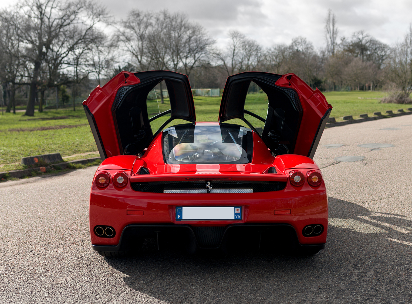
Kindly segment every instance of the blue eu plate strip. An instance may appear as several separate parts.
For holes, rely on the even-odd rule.
[[[242,216],[241,213],[241,209],[243,208],[239,207],[234,207],[234,219],[237,220],[241,220]]]
[[[182,220],[182,207],[176,207],[176,220]]]

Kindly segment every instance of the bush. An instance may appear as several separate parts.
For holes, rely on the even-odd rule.
[[[390,91],[387,96],[381,99],[380,103],[385,103],[404,104],[411,104],[412,102],[412,101],[409,96],[409,94],[402,91]]]

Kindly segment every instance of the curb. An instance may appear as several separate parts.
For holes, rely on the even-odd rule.
[[[411,115],[412,113],[412,108],[408,108],[409,109],[406,109],[410,112],[406,112],[402,109],[398,110],[397,114],[392,112],[394,111],[386,111],[386,115],[383,115],[379,112],[375,112],[373,117],[368,117],[368,115],[366,114],[362,114],[360,115],[361,119],[355,119],[354,120],[352,116],[346,116],[342,118],[346,121],[339,122],[336,122],[335,118],[329,118],[330,120],[335,122],[327,122],[326,124],[326,128],[328,128],[346,125],[351,124],[364,122],[382,119],[387,118],[397,117],[407,115]]]
[[[102,160],[100,159],[102,158],[98,157],[96,158],[84,159],[71,161],[67,162],[51,164],[47,166],[41,167],[31,168],[22,170],[18,170],[6,172],[0,172],[0,180],[4,178],[4,179],[12,177],[13,178],[21,178],[25,177],[33,175],[32,174],[32,172],[39,173],[43,172],[41,168],[50,169],[54,169],[58,168],[60,169],[64,169],[70,166],[70,165],[83,164],[87,164],[93,162],[97,160]]]

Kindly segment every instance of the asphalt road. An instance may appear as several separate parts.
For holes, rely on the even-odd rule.
[[[44,302],[123,303],[310,303],[324,302],[345,303],[412,303],[412,115],[393,118],[332,128],[325,131],[315,158],[321,168],[327,184],[330,208],[330,228],[326,248],[317,255],[307,258],[257,252],[246,252],[227,257],[212,255],[183,256],[172,252],[159,252],[149,246],[138,256],[129,258],[107,259],[93,251],[89,242],[88,215],[88,197],[91,180],[96,167],[80,170],[57,176],[39,177],[0,184],[0,303]]]

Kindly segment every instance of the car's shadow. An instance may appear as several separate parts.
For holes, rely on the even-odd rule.
[[[408,302],[412,299],[411,285],[412,245],[410,235],[412,222],[399,215],[372,213],[367,209],[356,204],[329,197],[330,212],[329,216],[333,225],[329,226],[328,242],[324,250],[312,257],[302,257],[277,253],[273,254],[259,251],[245,251],[226,256],[204,253],[187,256],[171,252],[157,251],[156,246],[148,246],[137,256],[105,260],[113,267],[126,275],[124,281],[129,287],[160,300],[175,303],[245,303],[322,302],[381,301]]]

